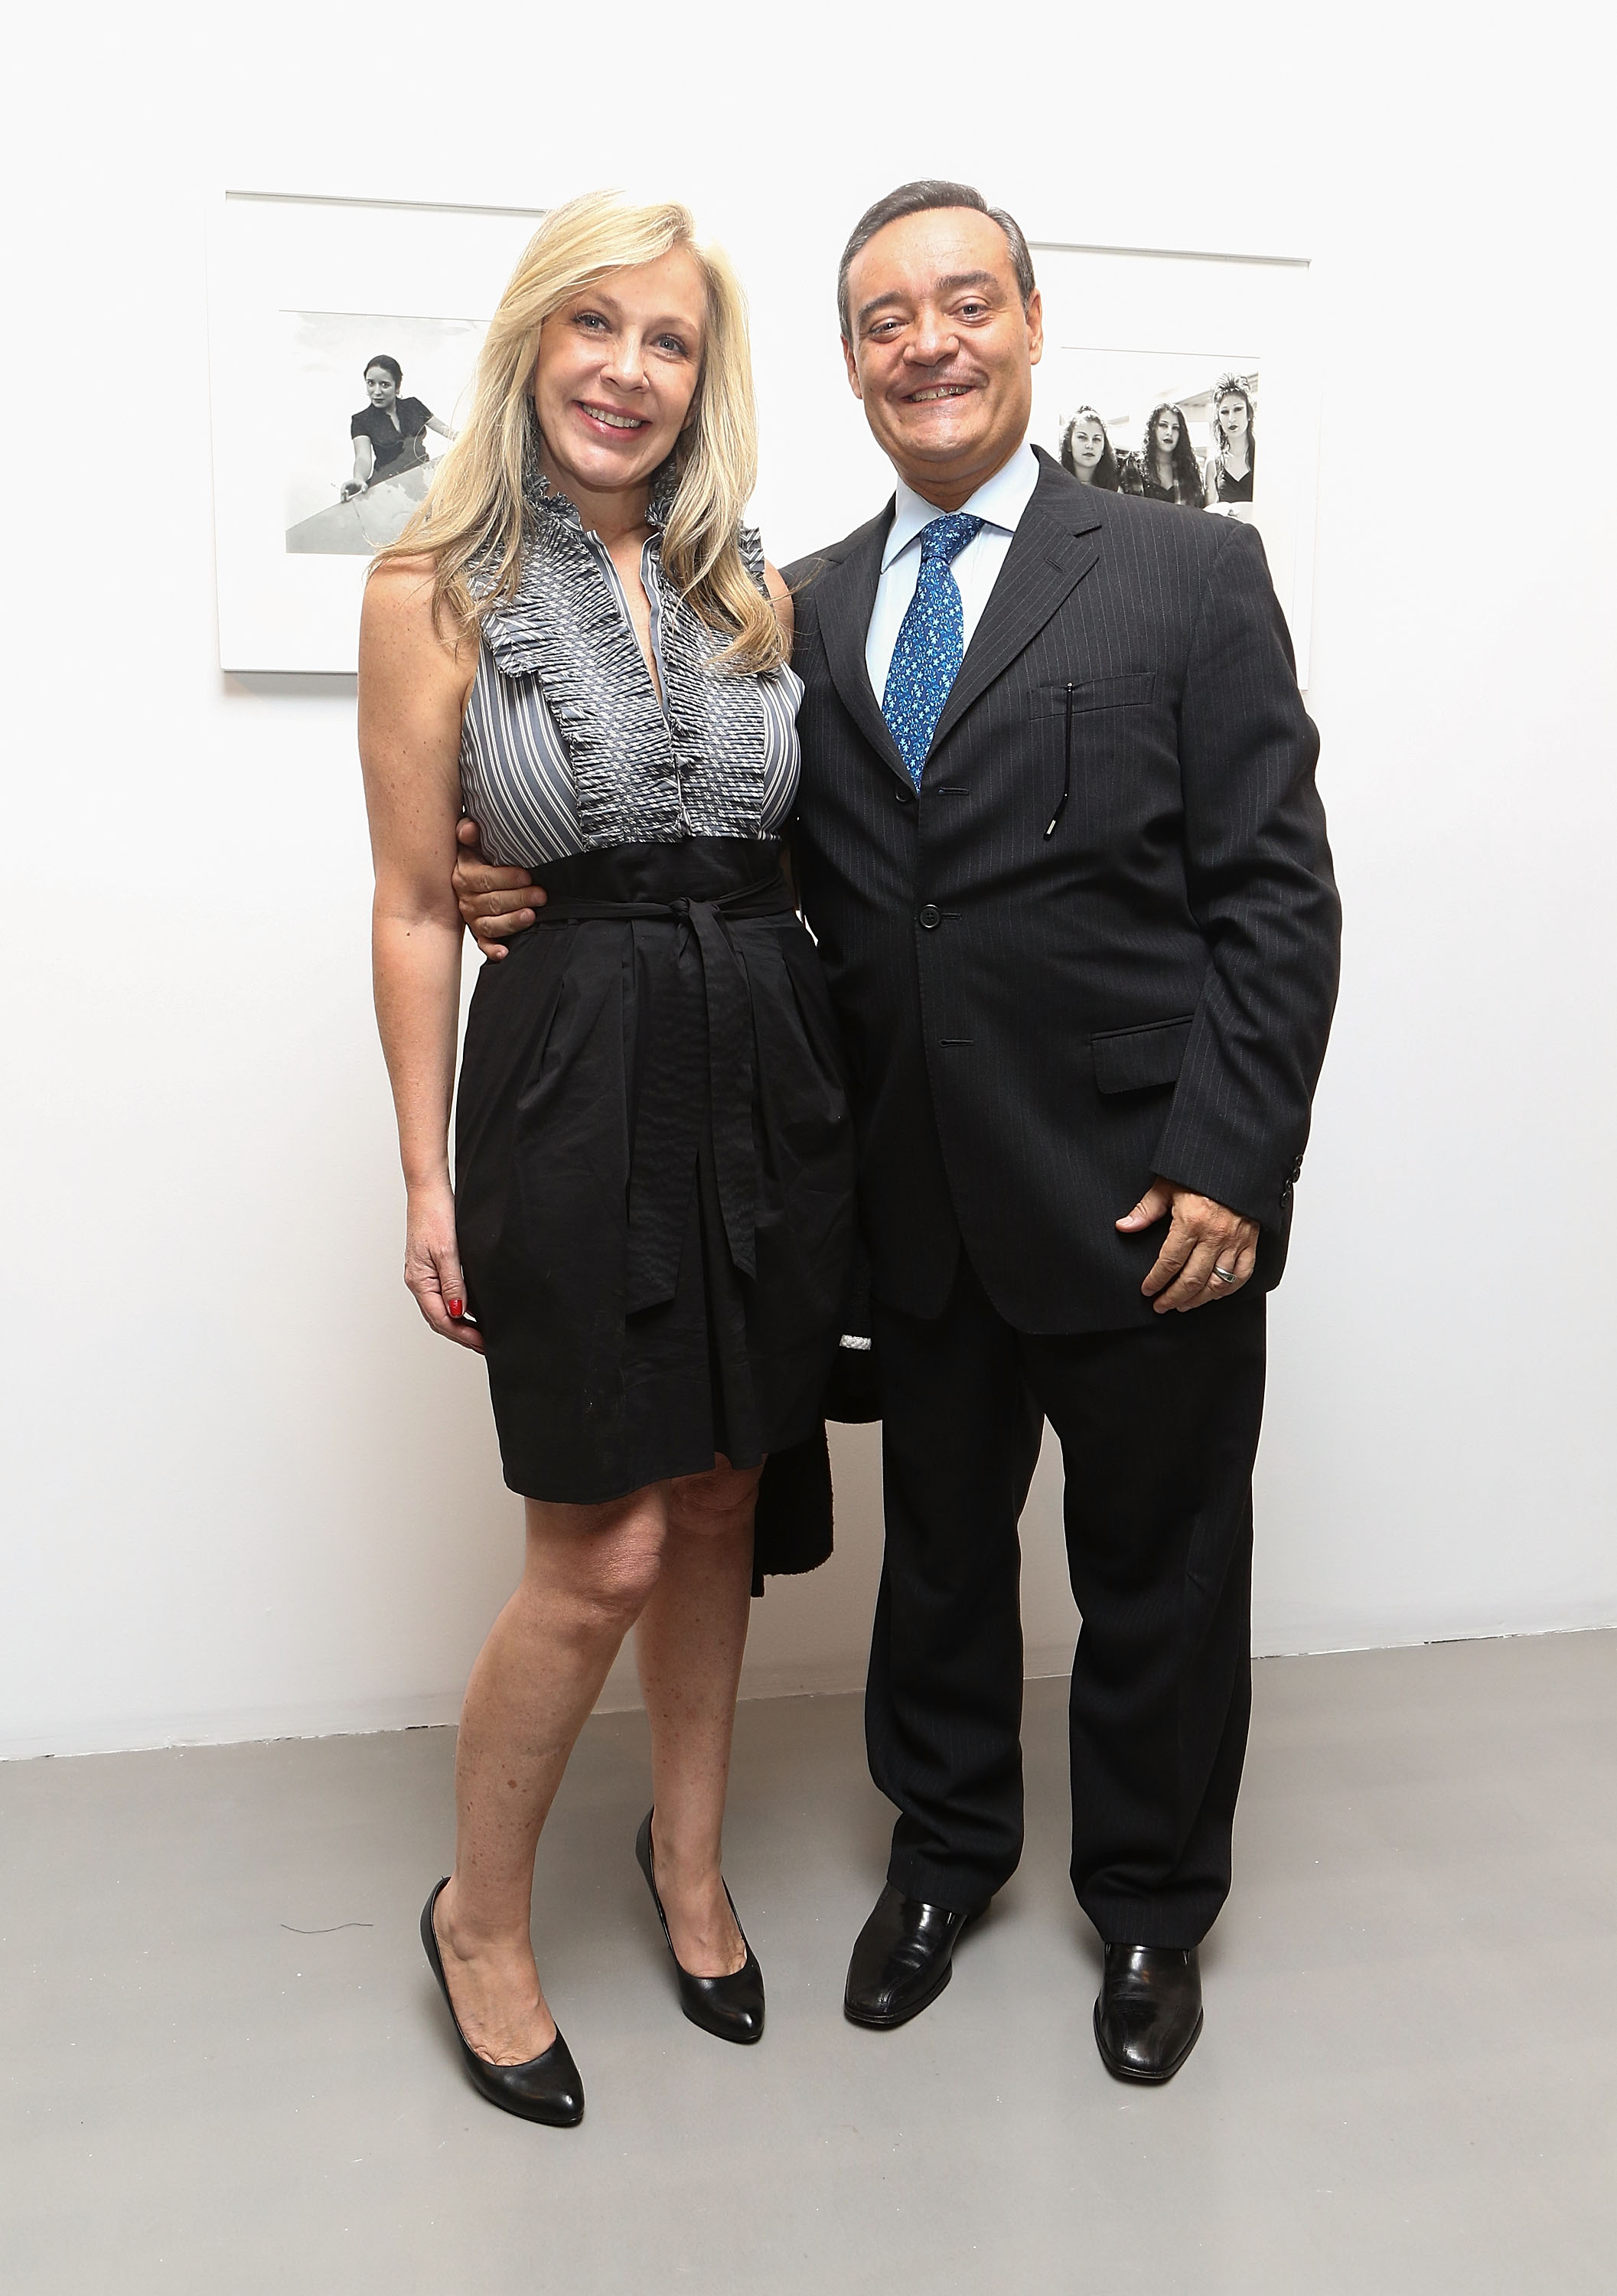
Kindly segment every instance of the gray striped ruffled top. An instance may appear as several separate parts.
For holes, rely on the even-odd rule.
[[[539,480],[530,494],[531,524],[517,596],[483,617],[478,667],[463,720],[460,771],[464,810],[479,823],[484,853],[496,864],[529,866],[619,843],[677,842],[693,836],[772,838],[792,813],[800,769],[795,718],[803,685],[788,668],[759,677],[711,668],[724,641],[689,610],[661,570],[659,539],[668,490],[654,491],[641,564],[661,698],[648,672],[612,557],[595,535],[585,532],[573,505]],[[739,538],[748,569],[763,587],[763,558],[755,532],[743,529]]]

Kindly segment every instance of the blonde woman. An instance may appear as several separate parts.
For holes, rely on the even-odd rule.
[[[472,1670],[457,1745],[456,1868],[428,1898],[421,1931],[476,2087],[498,2106],[557,2126],[582,2117],[583,2086],[542,1991],[529,1931],[539,1833],[578,1733],[631,1623],[651,1725],[653,1801],[635,1846],[676,1964],[685,2013],[722,2038],[753,2042],[763,2030],[763,1982],[722,1881],[719,1849],[734,1708],[755,1565],[752,1509],[763,1460],[809,1435],[835,1342],[851,1226],[852,1145],[827,995],[779,872],[777,841],[798,774],[789,596],[740,518],[753,483],[755,434],[743,303],[723,258],[698,245],[688,211],[593,194],[553,212],[524,253],[489,327],[470,419],[414,523],[372,571],[361,636],[360,736],[375,860],[374,964],[379,1024],[393,1086],[408,1198],[405,1280],[437,1333],[485,1353],[506,1481],[526,1500],[526,1568]],[[491,858],[546,869],[538,923],[478,980],[459,1077],[455,1186],[447,1159],[462,934],[450,880],[463,807]]]

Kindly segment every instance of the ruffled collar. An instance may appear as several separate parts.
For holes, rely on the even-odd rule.
[[[524,499],[533,514],[550,518],[582,535],[583,529],[579,513],[569,496],[550,483],[534,461],[524,480]],[[645,521],[654,534],[661,534],[671,511],[678,482],[676,454],[669,455],[653,476]]]
[[[529,515],[516,594],[484,615],[481,639],[497,669],[506,677],[537,676],[571,766],[579,824],[589,845],[675,840],[689,834],[691,815],[725,826],[704,833],[757,835],[764,790],[765,714],[757,677],[713,671],[724,639],[683,604],[662,571],[659,542],[677,482],[670,457],[653,479],[647,519],[653,531],[644,563],[663,684],[659,696],[601,545],[586,537],[577,506],[531,464],[524,492]],[[762,558],[754,534],[744,529],[740,538],[744,562],[762,588]]]

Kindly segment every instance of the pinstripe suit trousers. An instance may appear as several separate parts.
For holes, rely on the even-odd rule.
[[[886,1546],[866,1692],[866,1743],[874,1781],[899,1808],[888,1877],[907,1895],[966,1911],[982,1906],[1015,1870],[1022,1846],[1022,1633],[1018,1525],[1047,1416],[1062,1445],[1066,1472],[1064,1520],[1071,1585],[1082,1618],[1071,1684],[1071,1879],[1079,1901],[1106,1940],[1184,1948],[1201,1941],[1230,1888],[1232,1825],[1250,1715],[1251,1479],[1264,1396],[1265,1299],[1257,1292],[1126,1331],[1055,1337],[1021,1333],[998,1315],[964,1258],[944,1313],[926,1320],[876,1308],[882,1381]]]

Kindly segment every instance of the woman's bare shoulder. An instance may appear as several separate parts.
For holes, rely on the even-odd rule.
[[[765,574],[768,593],[789,647],[794,634],[794,611],[792,594],[778,569],[766,559]]]
[[[435,595],[436,562],[429,554],[388,558],[373,568],[366,580],[362,613],[362,634],[393,643],[410,644],[429,644],[450,661],[458,662],[468,653],[475,660],[476,638],[459,629],[457,617],[446,603]]]
[[[365,603],[367,613],[373,608],[392,619],[424,612],[431,618],[437,562],[428,553],[386,558],[372,568],[365,581]]]

